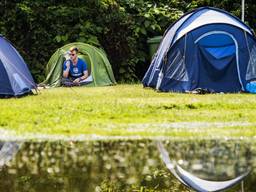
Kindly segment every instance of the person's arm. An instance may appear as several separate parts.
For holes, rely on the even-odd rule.
[[[80,76],[80,81],[81,81],[85,80],[88,76],[88,70],[86,70],[82,73],[84,74],[81,78]]]
[[[66,61],[64,64],[63,76],[64,78],[68,78],[70,69],[70,61]]]
[[[75,79],[73,82],[77,83],[84,80],[88,77],[88,71],[87,70],[83,72],[83,76],[80,77]]]

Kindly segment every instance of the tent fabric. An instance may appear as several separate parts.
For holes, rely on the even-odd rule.
[[[20,96],[30,92],[37,87],[25,62],[23,59],[14,47],[7,39],[0,35],[0,96]]]
[[[202,9],[199,11],[197,11],[190,17],[184,22],[177,32],[176,38],[175,39],[176,41],[187,33],[201,26],[210,24],[214,23],[218,23],[229,24],[235,26],[244,30],[251,34],[252,34],[251,29],[247,27],[244,23],[241,22],[236,18],[229,14],[225,14],[225,12],[221,11],[216,10],[218,9]]]
[[[17,153],[21,148],[23,144],[22,142],[0,142],[0,169],[6,164],[14,158]]]
[[[254,33],[250,28],[237,18],[222,10],[210,7],[202,7],[186,14],[167,29],[156,53],[153,58],[148,70],[143,78],[142,82],[145,87],[151,87],[162,91],[185,92],[191,91],[198,88],[213,90],[215,92],[234,92],[245,91],[246,84],[256,78],[256,66],[255,53],[256,41]]]
[[[42,83],[53,87],[57,87],[61,85],[61,80],[63,69],[63,64],[65,60],[65,55],[70,48],[74,46],[78,48],[79,52],[78,57],[84,60],[88,65],[88,71],[90,76],[91,74],[93,81],[85,86],[103,86],[116,84],[113,72],[109,61],[104,51],[98,48],[91,45],[79,42],[74,42],[76,43],[71,43],[64,46],[58,49],[51,57],[46,67],[46,80]]]
[[[196,191],[201,192],[209,192],[209,191],[213,192],[222,191],[230,188],[237,184],[245,179],[245,178],[250,172],[250,170],[249,170],[233,179],[224,181],[211,181],[203,179],[200,178],[190,173],[179,166],[175,161],[171,161],[168,153],[164,147],[162,143],[163,142],[158,141],[157,143],[157,147],[161,155],[161,157],[166,166],[170,171],[181,183],[187,187],[191,188]]]
[[[202,179],[197,177],[193,175],[187,171],[183,169],[178,165],[177,166],[177,173],[182,180],[190,187],[193,189],[194,189],[199,192],[209,192],[209,191],[213,192],[222,191],[230,188],[242,181],[250,172],[251,171],[247,171],[241,175],[240,175],[233,179],[224,181],[211,181]]]

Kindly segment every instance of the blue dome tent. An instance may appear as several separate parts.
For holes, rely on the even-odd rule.
[[[25,94],[31,92],[31,90],[36,88],[36,85],[24,60],[23,59],[17,51],[11,44],[7,39],[0,35],[0,97],[20,96]]]
[[[186,14],[167,29],[157,51],[152,60],[151,64],[142,81],[145,87],[152,87],[162,91],[185,92],[194,90],[198,88],[207,89],[216,92],[234,92],[245,91],[246,84],[256,79],[256,41],[254,32],[249,27],[236,17],[223,10],[210,7],[202,7]]]

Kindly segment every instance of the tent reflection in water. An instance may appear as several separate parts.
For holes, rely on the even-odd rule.
[[[79,42],[71,43],[64,46],[58,49],[51,57],[46,67],[46,80],[42,83],[52,87],[56,87],[61,86],[61,81],[63,69],[63,64],[66,58],[65,57],[66,54],[71,47],[77,47],[79,50],[78,57],[84,60],[88,65],[89,78],[91,79],[91,83],[84,86],[104,86],[116,84],[113,72],[109,61],[104,51],[98,48],[91,45]]]
[[[245,91],[246,84],[256,79],[256,41],[254,32],[244,23],[236,17],[225,11],[210,7],[203,7],[190,12],[183,16],[166,30],[158,49],[153,58],[150,66],[143,79],[143,86],[150,87],[163,91],[184,92],[195,90],[199,88],[212,90],[212,92],[236,92]]]
[[[179,166],[175,161],[171,161],[171,160],[168,153],[161,142],[159,141],[157,144],[158,149],[161,155],[161,157],[166,166],[173,175],[184,185],[198,192],[213,192],[222,191],[226,190],[243,181],[245,178],[250,172],[250,170],[249,170],[233,179],[224,181],[211,181],[202,179],[194,175],[193,175]],[[242,192],[243,190],[243,185],[242,187]]]
[[[21,142],[0,142],[0,169],[7,163],[13,159],[13,157],[14,159],[17,153],[20,149],[23,143]]]
[[[37,88],[37,86],[34,81],[28,68],[27,65],[21,56],[18,52],[14,47],[7,39],[0,35],[0,97],[22,96],[31,92],[32,92],[32,90]]]

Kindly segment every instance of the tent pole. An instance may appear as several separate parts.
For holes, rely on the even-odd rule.
[[[241,192],[244,192],[244,181],[242,181],[241,184]]]
[[[245,0],[242,0],[242,10],[241,19],[244,23],[245,12],[244,14],[245,10]]]

